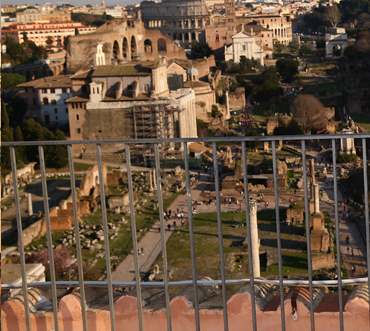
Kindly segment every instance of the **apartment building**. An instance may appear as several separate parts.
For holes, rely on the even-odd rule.
[[[95,32],[96,28],[94,27],[82,25],[80,22],[70,22],[66,23],[41,23],[19,24],[13,24],[1,30],[1,40],[3,44],[7,36],[13,36],[18,43],[22,43],[24,40],[24,33],[26,33],[28,40],[34,41],[36,45],[45,47],[47,44],[48,37],[51,37],[53,41],[53,45],[58,45],[62,46],[66,37],[74,36],[77,30],[81,35]]]
[[[50,13],[43,12],[35,9],[28,9],[24,11],[16,14],[17,18],[17,23],[24,23],[22,24],[33,23],[39,21],[53,23],[67,22],[71,22],[71,14],[66,12],[58,11]]]

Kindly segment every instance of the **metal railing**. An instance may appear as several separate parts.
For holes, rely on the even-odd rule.
[[[141,288],[164,286],[167,317],[167,329],[171,331],[171,321],[169,287],[193,285],[196,331],[200,331],[199,308],[197,290],[197,286],[222,286],[224,329],[228,330],[228,319],[226,285],[250,283],[252,307],[253,330],[257,331],[254,284],[266,282],[280,284],[281,329],[285,331],[284,295],[283,286],[294,286],[298,284],[309,287],[310,303],[311,330],[315,330],[315,321],[313,295],[313,286],[338,286],[340,330],[344,331],[342,285],[347,284],[370,283],[370,277],[343,280],[341,273],[341,262],[339,228],[337,163],[336,165],[336,142],[342,138],[354,138],[362,141],[362,162],[364,181],[366,236],[366,257],[368,266],[370,259],[369,219],[367,168],[367,150],[366,139],[370,139],[370,134],[338,135],[292,136],[243,137],[171,139],[155,139],[66,141],[22,142],[10,142],[2,143],[2,148],[10,148],[10,153],[19,244],[22,284],[2,284],[2,288],[22,288],[24,294],[28,292],[28,287],[51,287],[55,326],[55,330],[59,331],[57,289],[61,286],[79,287],[81,296],[83,331],[88,331],[85,294],[85,287],[108,287],[111,329],[116,330],[114,311],[113,287],[136,286],[139,322],[139,331],[143,330],[143,320]],[[221,264],[221,280],[205,281],[197,280],[193,215],[189,211],[189,227],[192,273],[192,280],[169,282],[164,231],[161,231],[161,238],[164,274],[164,282],[142,282],[140,278],[138,258],[136,225],[130,153],[132,146],[146,144],[154,145],[156,176],[161,179],[159,145],[165,143],[183,143],[187,202],[188,210],[192,211],[192,203],[188,157],[189,143],[196,142],[212,143],[215,186],[220,260]],[[244,188],[248,187],[246,143],[257,141],[271,143],[273,170],[279,275],[278,280],[266,280],[254,278],[253,263],[249,263],[250,279],[226,280],[222,235],[222,225],[220,191],[220,183],[217,154],[217,143],[232,143],[241,145],[244,176]],[[107,276],[107,281],[84,281],[77,209],[77,202],[72,144],[96,145],[97,160],[99,175],[99,182],[103,182],[103,174],[101,144],[125,144],[127,173],[130,203],[132,240],[135,269],[135,282],[112,282],[109,240],[104,185],[100,185],[100,190]],[[308,187],[306,157],[306,145],[308,140],[331,141],[333,171],[336,239],[337,280],[313,281],[310,233]],[[283,279],[281,238],[280,233],[279,193],[278,188],[276,142],[281,140],[297,141],[301,143],[304,186],[304,198],[307,240],[308,280],[291,280]],[[32,145],[38,148],[46,226],[46,230],[50,268],[50,282],[27,284],[24,248],[22,233],[22,225],[15,148]],[[67,145],[70,176],[78,267],[78,281],[56,282],[53,252],[44,152],[44,146],[55,146],[58,145]],[[252,243],[250,229],[249,202],[248,189],[245,189],[245,216],[247,231],[248,255],[252,257]],[[157,187],[160,226],[164,230],[164,217],[161,181],[159,179]],[[24,296],[25,314],[27,331],[31,330],[28,294]]]

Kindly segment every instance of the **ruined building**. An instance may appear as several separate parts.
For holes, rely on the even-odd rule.
[[[94,58],[95,68],[76,75],[72,76],[72,89],[75,96],[67,100],[69,117],[70,134],[72,140],[150,138],[197,137],[196,125],[195,94],[191,88],[181,88],[170,92],[167,77],[167,59],[163,57],[150,61],[140,62],[136,61],[120,65],[97,65],[101,59],[101,46],[98,46]],[[76,157],[90,154],[94,157],[95,151],[89,150],[89,145],[83,146],[74,145],[73,150]],[[111,161],[122,161],[125,156],[121,153],[111,155]],[[111,146],[109,152],[116,153],[124,146]],[[167,151],[173,150],[172,144],[166,144]]]
[[[204,0],[193,0],[189,1],[175,0],[164,0],[160,2],[148,1],[141,1],[141,8],[142,20],[146,29],[155,29],[159,30],[165,35],[175,41],[178,41],[181,46],[190,46],[193,41],[197,41],[200,42],[205,41],[204,35],[205,27],[210,25],[211,15]]]
[[[98,28],[95,33],[70,37],[67,52],[67,71],[70,73],[76,73],[91,69],[94,65],[94,55],[97,44],[103,44],[102,51],[104,60],[106,65],[125,63],[132,60],[139,61],[153,60],[159,56],[166,56],[169,58],[178,58],[186,59],[186,55],[184,49],[157,30],[149,30],[145,28],[140,18],[132,19],[123,19],[123,18],[107,22]]]

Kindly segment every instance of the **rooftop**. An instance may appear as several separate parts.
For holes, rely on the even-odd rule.
[[[153,61],[145,61],[141,62],[135,61],[137,62],[130,62],[126,64],[118,65],[108,65],[98,66],[94,69],[72,76],[71,79],[83,79],[95,77],[108,77],[131,76],[148,76],[152,75],[152,71],[151,67],[153,66]]]
[[[69,88],[73,85],[70,77],[60,75],[58,76],[54,76],[46,77],[32,81],[28,82],[18,85],[18,87],[23,87],[44,88]]]

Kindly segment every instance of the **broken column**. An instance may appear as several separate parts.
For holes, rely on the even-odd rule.
[[[33,217],[33,212],[32,197],[31,193],[26,193],[27,197],[28,214],[29,219],[32,219]]]
[[[314,199],[314,193],[315,177],[314,160],[315,159],[311,159],[310,162],[310,193],[311,199]]]
[[[149,179],[150,187],[150,191],[153,191],[152,175],[152,170],[149,170]]]
[[[153,173],[153,183],[154,189],[157,189],[157,185],[156,176],[155,168],[154,167],[152,171]]]
[[[259,248],[259,238],[258,234],[257,213],[257,203],[254,201],[249,203],[250,225],[251,236],[252,252],[252,259],[248,259],[253,263],[253,267],[254,277],[260,277],[260,269]]]
[[[319,188],[318,184],[315,184],[314,187],[314,212],[315,214],[319,214],[320,213],[319,202],[320,204],[319,197]]]

